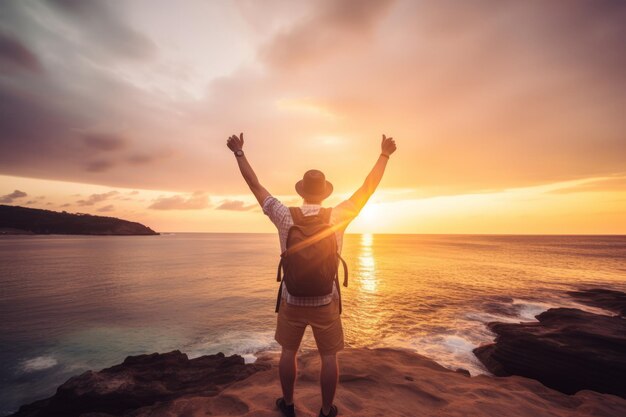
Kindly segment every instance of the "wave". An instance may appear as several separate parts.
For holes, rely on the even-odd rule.
[[[58,361],[54,357],[50,356],[38,356],[33,358],[25,360],[20,363],[20,369],[25,373],[29,373],[43,370],[51,368],[58,365]]]
[[[237,354],[243,357],[246,363],[253,363],[257,358],[256,353],[263,351],[271,351],[278,350],[279,346],[274,339],[274,331],[257,332],[239,331],[229,331],[219,335],[207,337],[195,342],[186,348],[187,353],[190,358],[200,357],[199,356],[221,352],[228,356],[233,354]]]

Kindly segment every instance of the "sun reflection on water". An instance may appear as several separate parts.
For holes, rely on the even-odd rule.
[[[376,265],[372,248],[374,239],[372,234],[363,234],[361,240],[360,251],[358,257],[358,267],[360,279],[360,285],[363,290],[367,292],[376,292],[378,288],[378,284],[375,269]]]
[[[363,234],[360,238],[354,255],[356,262],[355,269],[355,291],[351,295],[347,309],[349,317],[345,327],[348,343],[354,343],[360,346],[372,346],[380,336],[382,329],[385,325],[387,313],[381,310],[381,288],[379,282],[375,257],[374,240],[373,234]]]

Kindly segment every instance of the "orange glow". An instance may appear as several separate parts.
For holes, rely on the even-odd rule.
[[[419,191],[380,189],[347,229],[347,233],[454,233],[561,234],[585,233],[590,234],[626,234],[626,191],[602,186],[616,178],[601,177],[475,194],[463,194],[432,197],[418,197]],[[261,212],[257,204],[250,195],[244,194],[208,198],[206,208],[159,210],[147,208],[156,200],[178,196],[183,203],[194,198],[192,194],[150,190],[136,190],[63,182],[0,176],[0,188],[10,191],[14,189],[29,191],[29,196],[13,202],[31,207],[114,216],[141,222],[163,232],[274,232],[275,228]],[[217,209],[222,201],[242,201],[242,210],[227,210]],[[104,201],[90,205],[79,203],[91,195],[105,195],[116,192]],[[287,205],[301,205],[301,199],[294,195],[278,196]],[[329,198],[327,206],[337,204],[350,195],[337,193]],[[110,211],[98,211],[108,206],[114,206]],[[33,200],[39,195],[47,197],[40,200]]]
[[[626,72],[616,70],[616,63],[623,62],[623,16],[611,7],[592,7],[588,3],[532,2],[447,6],[440,2],[390,1],[344,2],[211,2],[191,0],[180,7],[149,7],[147,3],[125,2],[81,8],[88,19],[68,18],[66,7],[32,7],[26,2],[15,2],[3,20],[20,56],[6,55],[8,68],[0,81],[0,92],[11,114],[0,125],[0,200],[10,204],[113,216],[139,221],[161,231],[274,232],[274,226],[262,215],[224,142],[231,135],[246,132],[245,152],[263,187],[289,205],[300,204],[293,185],[308,168],[321,169],[336,190],[326,204],[336,205],[360,187],[379,154],[382,133],[395,137],[398,147],[374,196],[346,231],[360,233],[626,233],[626,134],[622,121]],[[95,32],[86,23],[103,15],[114,16]],[[72,35],[90,33],[75,43]],[[28,197],[11,197],[16,189]]]

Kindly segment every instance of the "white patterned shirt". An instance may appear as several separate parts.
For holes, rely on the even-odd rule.
[[[265,213],[278,229],[281,251],[282,254],[286,249],[288,232],[290,228],[294,223],[288,207],[283,204],[273,196],[267,196],[262,205],[264,215]],[[344,232],[349,223],[358,215],[359,209],[352,201],[346,200],[333,208],[331,212],[330,224],[338,226],[335,232],[338,252],[341,253]],[[292,296],[287,290],[286,286],[283,281],[282,285],[282,296],[288,304],[302,306],[320,306],[330,303],[334,297],[338,297],[338,291],[334,283],[332,293],[323,296],[301,297]],[[321,205],[317,204],[303,204],[300,208],[304,216],[315,215],[319,212]]]

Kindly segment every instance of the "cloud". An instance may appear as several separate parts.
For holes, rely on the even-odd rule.
[[[118,150],[124,148],[127,144],[127,140],[119,136],[113,134],[99,133],[87,133],[83,135],[83,140],[86,145],[91,148],[104,151],[111,151]]]
[[[254,204],[246,205],[244,201],[236,200],[225,200],[219,204],[216,208],[216,210],[224,210],[243,211],[247,211],[255,208],[258,205]]]
[[[14,200],[22,198],[27,196],[28,194],[22,191],[18,190],[14,190],[13,192],[0,197],[0,203],[12,203]]]
[[[128,157],[127,160],[130,164],[136,165],[140,165],[147,164],[153,162],[155,158],[151,155],[141,154],[133,154]]]
[[[85,170],[89,172],[99,173],[100,172],[104,172],[109,170],[116,165],[113,161],[104,159],[92,161],[85,166]]]
[[[160,124],[168,119],[162,113],[171,112],[150,94],[135,87],[117,73],[121,61],[114,51],[98,47],[96,43],[109,41],[120,33],[116,30],[101,34],[98,40],[76,33],[84,30],[90,33],[91,25],[88,20],[97,20],[96,26],[109,15],[121,13],[119,7],[99,15],[100,8],[110,8],[107,3],[86,1],[90,5],[82,6],[82,2],[58,2],[48,8],[42,5],[35,8],[20,2],[0,2],[0,23],[3,33],[13,33],[30,46],[47,71],[38,73],[24,72],[13,74],[11,79],[0,78],[0,174],[105,184],[128,185],[128,178],[142,178],[129,162],[127,169],[110,169],[124,161],[124,156],[120,155],[116,158],[104,158],[97,153],[123,149],[128,141],[124,137],[116,138],[102,126],[140,126],[133,138],[143,154],[158,153],[163,141],[155,131],[167,132]],[[136,185],[157,188],[158,179],[150,185],[141,180]],[[60,11],[64,14],[79,13],[66,19],[58,16]],[[90,14],[91,18],[83,20],[77,16],[83,13]],[[81,11],[64,10],[82,7],[87,8]],[[110,28],[115,29],[120,25],[112,23]],[[89,135],[80,132],[97,132]]]
[[[360,44],[367,44],[371,31],[393,2],[389,0],[344,0],[342,1],[330,1],[320,2],[320,7],[310,16],[303,19],[289,29],[281,32],[272,39],[270,43],[260,50],[260,57],[273,66],[290,69],[313,63],[330,54],[337,53],[342,49]]]
[[[185,193],[198,188],[212,194],[231,195],[248,192],[223,141],[232,133],[247,132],[246,151],[263,185],[275,194],[294,195],[293,183],[310,166],[324,170],[339,193],[351,192],[362,183],[376,157],[381,132],[395,136],[399,147],[385,176],[384,187],[418,189],[425,195],[461,193],[607,175],[624,169],[626,119],[621,116],[626,105],[626,25],[626,3],[619,1],[592,2],[571,0],[565,10],[560,2],[476,2],[340,2],[334,1],[300,2],[279,1],[225,5],[218,17],[229,30],[215,34],[228,40],[229,48],[214,47],[209,54],[190,25],[162,25],[172,21],[171,9],[130,2],[97,2],[87,1],[41,3],[37,8],[28,2],[0,2],[1,29],[29,49],[46,71],[20,71],[0,79],[0,174]],[[124,145],[87,145],[83,132],[123,132],[133,139]],[[186,83],[193,77],[193,96],[175,95],[165,86]],[[177,9],[176,18],[189,22],[197,16],[193,1]],[[213,52],[231,63],[228,71],[213,71]],[[178,50],[189,48],[191,60],[182,60]],[[159,157],[161,149],[176,149],[170,157]],[[234,53],[234,45],[245,45],[245,54]]]
[[[0,31],[0,73],[11,73],[15,71],[22,70],[33,72],[38,72],[42,71],[42,66],[36,55],[31,51],[18,39],[4,32]]]
[[[28,92],[28,88],[18,88],[19,78],[12,83],[7,84],[0,80],[0,164],[2,172],[18,174],[24,169],[32,168],[32,164],[49,168],[56,166],[61,161],[66,162],[71,159],[78,157],[75,146],[71,142],[68,135],[73,121],[73,112],[64,108],[62,102],[55,106],[47,101],[51,99],[47,94],[55,94],[51,91],[43,88],[36,92]]]
[[[141,152],[137,152],[133,153],[126,157],[126,162],[131,165],[135,166],[140,165],[150,164],[155,162],[159,160],[165,159],[173,156],[176,153],[167,149],[162,149],[151,153]]]
[[[207,195],[203,192],[195,192],[189,196],[177,195],[169,197],[161,197],[155,200],[148,208],[158,210],[192,210],[203,209],[209,207],[209,200]]]
[[[626,176],[618,176],[614,178],[608,178],[594,179],[583,183],[556,189],[549,191],[552,194],[565,194],[583,192],[605,192],[626,191]]]
[[[104,206],[96,210],[99,212],[110,212],[114,210],[114,205],[110,204],[105,206]]]
[[[94,194],[90,195],[87,199],[82,199],[77,201],[76,204],[80,206],[91,206],[116,196],[120,193],[115,190],[104,193]]]
[[[152,41],[136,30],[119,15],[119,10],[113,7],[106,1],[92,0],[48,0],[48,2],[65,15],[74,26],[79,29],[81,34],[92,46],[96,46],[107,52],[126,58],[135,59],[144,59],[152,57],[156,52],[156,47]]]

